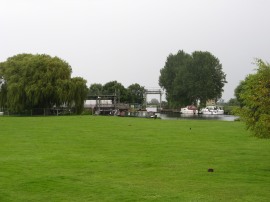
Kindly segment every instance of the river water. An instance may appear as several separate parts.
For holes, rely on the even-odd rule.
[[[230,121],[234,121],[239,118],[239,117],[231,115],[206,115],[198,114],[200,115],[186,114],[174,113],[171,113],[167,114],[160,114],[160,118],[166,120],[179,120],[183,119],[200,120],[213,120]]]

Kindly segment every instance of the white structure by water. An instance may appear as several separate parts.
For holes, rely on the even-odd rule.
[[[206,115],[222,115],[224,114],[224,110],[220,107],[216,106],[207,106],[201,110],[200,113]]]
[[[188,106],[187,106],[183,108],[181,108],[180,113],[183,114],[198,114],[198,111],[196,107],[192,105]]]

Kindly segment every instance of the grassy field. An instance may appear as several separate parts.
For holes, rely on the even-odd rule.
[[[179,201],[270,201],[270,140],[262,140],[251,137],[241,122],[210,121],[196,120],[161,120],[137,118],[105,117],[93,116],[69,116],[65,117],[0,117],[0,201],[47,201]],[[215,172],[207,172],[208,168],[213,168]]]

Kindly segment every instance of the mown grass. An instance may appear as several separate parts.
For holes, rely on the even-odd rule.
[[[249,134],[241,122],[210,121],[200,120],[163,120],[131,118],[88,116],[72,116],[68,117],[0,117],[0,201],[159,201],[270,201],[270,144],[269,140],[256,139]],[[214,173],[207,172],[208,168],[214,168]]]

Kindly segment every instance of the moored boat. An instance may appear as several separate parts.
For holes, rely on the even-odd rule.
[[[224,114],[224,110],[220,107],[216,106],[206,106],[206,107],[201,109],[200,113],[206,115],[222,115]]]
[[[190,106],[187,106],[183,108],[181,108],[180,113],[183,114],[198,114],[198,110],[197,110],[196,106],[192,105],[188,105]]]

